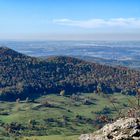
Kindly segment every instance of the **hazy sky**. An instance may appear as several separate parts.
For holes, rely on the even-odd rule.
[[[60,40],[79,40],[83,39],[88,40],[100,40],[117,39],[130,40],[128,39],[135,40],[140,40],[140,0],[0,0],[0,40],[6,39],[7,40],[11,39],[18,40],[51,40],[49,39]]]

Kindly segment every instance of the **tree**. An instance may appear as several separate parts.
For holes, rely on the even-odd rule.
[[[65,90],[62,90],[60,93],[61,96],[64,96],[65,94]]]
[[[138,107],[140,107],[140,89],[138,89],[137,94]]]

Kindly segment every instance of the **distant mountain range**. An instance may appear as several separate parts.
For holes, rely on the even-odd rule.
[[[119,92],[123,92],[127,94],[135,94],[137,89],[139,85],[140,77],[140,71],[131,70],[125,67],[117,66],[115,67],[99,64],[95,62],[89,62],[76,58],[71,57],[59,56],[50,57],[46,59],[31,57],[24,55],[13,50],[5,47],[0,47],[0,99],[9,100],[14,100],[17,98],[25,99],[27,97],[32,97],[39,96],[45,94],[55,93],[56,94],[65,89],[65,94],[71,94],[81,92],[87,93],[88,92],[99,92],[108,93]]]

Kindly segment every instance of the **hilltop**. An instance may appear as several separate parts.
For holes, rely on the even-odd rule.
[[[62,90],[65,90],[65,94],[69,94],[81,92],[85,93],[90,92],[98,92],[98,91],[106,93],[120,92],[124,92],[130,94],[135,94],[135,88],[139,85],[140,77],[140,73],[137,71],[129,69],[125,67],[115,67],[103,65],[97,63],[87,62],[86,61],[71,57],[59,56],[47,58],[46,60],[41,60],[43,59],[27,56],[17,52],[9,48],[5,47],[0,47],[0,82],[1,80],[0,87],[0,99],[14,100],[19,97],[22,98],[39,96],[44,94],[53,93],[58,93]]]

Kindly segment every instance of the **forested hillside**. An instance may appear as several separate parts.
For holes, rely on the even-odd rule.
[[[6,47],[0,47],[0,99],[7,99],[14,100],[19,97],[22,98],[37,96],[44,94],[54,93],[58,93],[62,90],[65,90],[65,94],[70,94],[80,92],[96,92],[101,91],[105,93],[122,92],[129,94],[134,94],[137,89],[139,85],[140,77],[140,72],[123,67],[114,67],[88,62],[78,59],[70,57],[58,56],[60,57],[51,57],[45,60],[37,58],[26,56]]]

